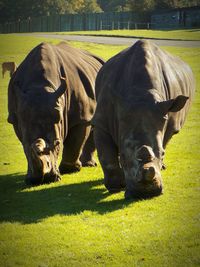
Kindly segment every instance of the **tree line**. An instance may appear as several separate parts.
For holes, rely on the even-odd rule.
[[[47,16],[59,14],[74,14],[106,12],[113,11],[113,12],[126,11],[151,11],[161,9],[167,9],[187,7],[200,5],[200,0],[140,0],[33,0],[0,0],[0,23],[8,21],[15,21],[21,19],[26,19],[30,17]]]

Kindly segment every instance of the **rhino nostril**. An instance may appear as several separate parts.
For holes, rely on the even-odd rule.
[[[54,147],[59,146],[61,143],[62,142],[58,139],[57,138],[54,142]]]
[[[155,176],[156,172],[155,173],[155,168],[151,166],[152,167],[147,168],[149,169],[144,169],[143,173],[145,180],[150,181],[152,181]]]

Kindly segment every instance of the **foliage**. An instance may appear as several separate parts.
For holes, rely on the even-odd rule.
[[[161,9],[188,7],[199,5],[200,5],[200,0],[193,0],[189,1],[185,0],[139,0],[141,1],[135,0],[98,0],[98,2],[101,7],[103,11],[126,11],[131,10],[137,12],[145,11],[149,11],[155,9]]]
[[[98,4],[97,6],[96,0],[85,0],[82,6],[78,11],[80,13],[98,13],[102,12],[102,10]]]
[[[77,1],[71,0],[33,0],[35,1],[27,0],[16,1],[14,0],[0,0],[0,21],[7,21],[9,20],[14,21],[18,19],[25,19],[29,17],[34,17],[51,15],[68,13],[72,14],[77,13],[89,13],[100,12],[102,11],[96,0],[75,0]]]
[[[155,0],[139,0],[141,1],[133,0],[128,0],[127,3],[128,10],[129,9],[135,11],[135,12],[148,11],[152,10],[156,7]]]
[[[110,1],[102,0],[98,0],[98,2],[101,7],[103,11],[124,11],[128,10],[126,8],[127,0],[108,0]]]
[[[156,9],[168,8],[187,7],[193,6],[200,5],[200,0],[189,0],[191,1],[183,0],[124,0],[65,0],[22,0],[18,1],[14,0],[0,0],[0,23],[8,21],[15,21],[19,19],[25,19],[29,17],[34,17],[52,15],[59,14],[72,13],[70,14],[79,13],[90,13],[106,11],[135,11],[133,12],[150,11]]]
[[[5,80],[0,77],[0,108],[1,112],[0,121],[0,249],[0,266],[13,267],[18,266],[27,267],[106,266],[133,266],[192,267],[199,266],[200,258],[199,251],[200,229],[199,218],[200,208],[199,185],[199,166],[200,156],[199,151],[200,129],[200,94],[198,90],[192,108],[185,125],[179,134],[172,139],[167,149],[165,161],[167,168],[163,173],[165,191],[162,196],[148,200],[134,201],[124,201],[123,192],[112,195],[108,194],[103,184],[101,167],[85,168],[79,173],[63,176],[61,182],[33,187],[24,186],[24,175],[26,171],[26,162],[21,145],[15,136],[12,126],[7,123],[7,88],[9,77],[7,73]],[[0,35],[0,64],[4,61],[15,61],[19,64],[33,47],[46,39],[11,35]],[[191,65],[197,81],[197,89],[200,88],[200,48],[168,48],[168,51],[179,56]],[[126,47],[111,46],[82,43],[72,43],[72,45],[86,49],[107,59]],[[60,41],[47,39],[55,43]]]

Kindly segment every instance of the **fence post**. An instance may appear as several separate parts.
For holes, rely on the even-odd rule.
[[[31,19],[32,18],[28,17],[28,32],[31,32]]]
[[[102,30],[102,19],[100,22],[100,30]]]
[[[61,15],[59,13],[58,17],[59,16],[58,20],[59,18],[59,32],[61,32]]]
[[[18,24],[19,34],[20,32],[20,19],[18,19]]]
[[[120,22],[118,20],[118,31],[120,28]]]
[[[48,19],[49,21],[49,16],[47,16],[47,33],[49,30],[49,22]]]
[[[7,21],[5,24],[5,33],[8,33]]]

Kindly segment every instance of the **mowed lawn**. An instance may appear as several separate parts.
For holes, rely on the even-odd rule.
[[[194,29],[174,30],[163,30],[165,31],[159,30],[129,30],[125,29],[121,30],[111,30],[91,31],[85,31],[71,32],[67,32],[57,33],[60,34],[65,34],[78,35],[76,34],[83,35],[92,35],[103,36],[107,36],[120,37],[118,36],[125,37],[137,37],[146,38],[161,39],[165,39],[186,40],[200,40],[200,29],[196,28],[198,29]]]
[[[185,125],[181,132],[172,139],[167,149],[165,161],[167,168],[163,173],[164,187],[164,195],[152,199],[136,201],[125,201],[123,192],[112,195],[108,193],[103,184],[103,175],[100,165],[95,168],[84,168],[79,173],[62,176],[62,181],[46,185],[27,187],[24,183],[24,176],[26,172],[26,162],[21,145],[15,136],[12,126],[7,123],[7,86],[10,78],[7,72],[5,79],[0,78],[0,235],[0,266],[5,267],[25,266],[32,267],[111,266],[192,266],[200,266],[200,184],[200,83],[200,48],[173,48],[165,47],[164,49],[180,57],[191,65],[196,78],[197,88],[195,99]],[[44,39],[11,35],[0,35],[0,62],[9,61],[21,62],[30,50]],[[74,46],[83,48],[101,56],[106,60],[124,48],[120,46],[111,46],[82,43],[70,43]],[[59,41],[47,39],[53,42]]]

